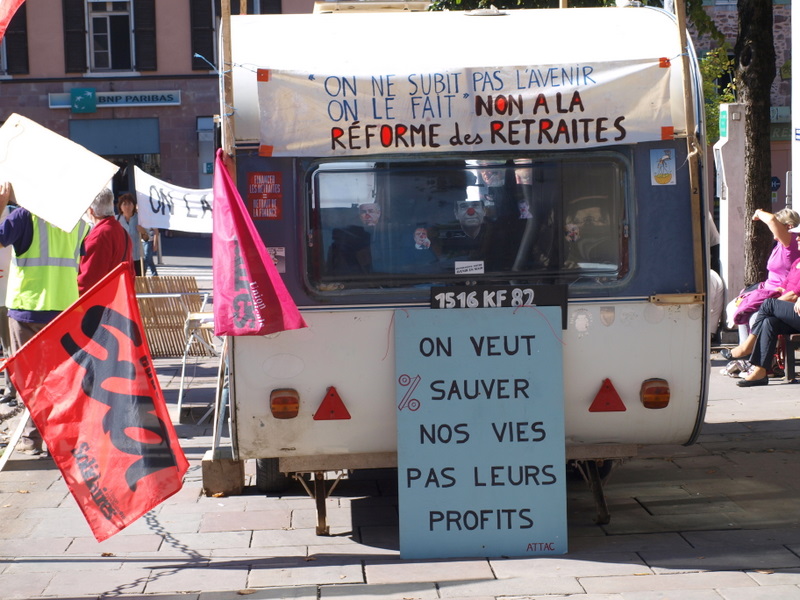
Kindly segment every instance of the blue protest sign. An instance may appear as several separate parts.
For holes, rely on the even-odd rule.
[[[567,546],[561,309],[557,307],[531,307],[455,310],[404,310],[395,312],[398,436],[398,468],[401,556],[405,558],[554,555],[566,553]]]

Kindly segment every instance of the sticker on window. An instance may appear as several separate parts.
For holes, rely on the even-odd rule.
[[[484,274],[484,261],[455,261],[455,274],[459,275],[468,274]]]

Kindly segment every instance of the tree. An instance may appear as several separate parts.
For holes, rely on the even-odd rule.
[[[738,35],[734,50],[736,63],[737,101],[744,105],[745,119],[745,153],[744,157],[745,215],[751,215],[758,209],[770,210],[771,200],[770,113],[770,89],[776,74],[773,32],[773,12],[771,0],[738,0]],[[756,227],[751,219],[745,218],[745,239],[751,242],[745,244],[745,266],[744,281],[746,285],[766,279],[766,264],[773,240],[767,227]]]
[[[736,101],[734,91],[734,84],[732,80],[723,88],[718,87],[717,81],[724,77],[733,78],[734,61],[728,58],[728,47],[726,43],[721,46],[711,50],[699,61],[701,75],[703,83],[703,94],[705,105],[706,141],[708,145],[713,145],[719,138],[719,105],[725,103],[732,103]]]

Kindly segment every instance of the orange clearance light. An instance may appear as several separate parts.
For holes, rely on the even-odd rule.
[[[650,409],[659,409],[664,408],[669,404],[670,396],[670,389],[667,380],[654,378],[643,381],[640,392],[640,396],[643,406]]]
[[[271,414],[277,419],[289,419],[297,417],[299,410],[299,395],[297,391],[293,389],[276,389],[271,392],[270,399],[270,406]]]

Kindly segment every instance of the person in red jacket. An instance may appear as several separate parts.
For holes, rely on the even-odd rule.
[[[98,194],[86,212],[86,217],[92,224],[92,228],[82,244],[78,278],[79,293],[83,294],[98,282],[121,262],[127,262],[133,275],[132,249],[130,237],[125,230],[116,219],[114,213],[114,197],[112,191],[106,188]]]

